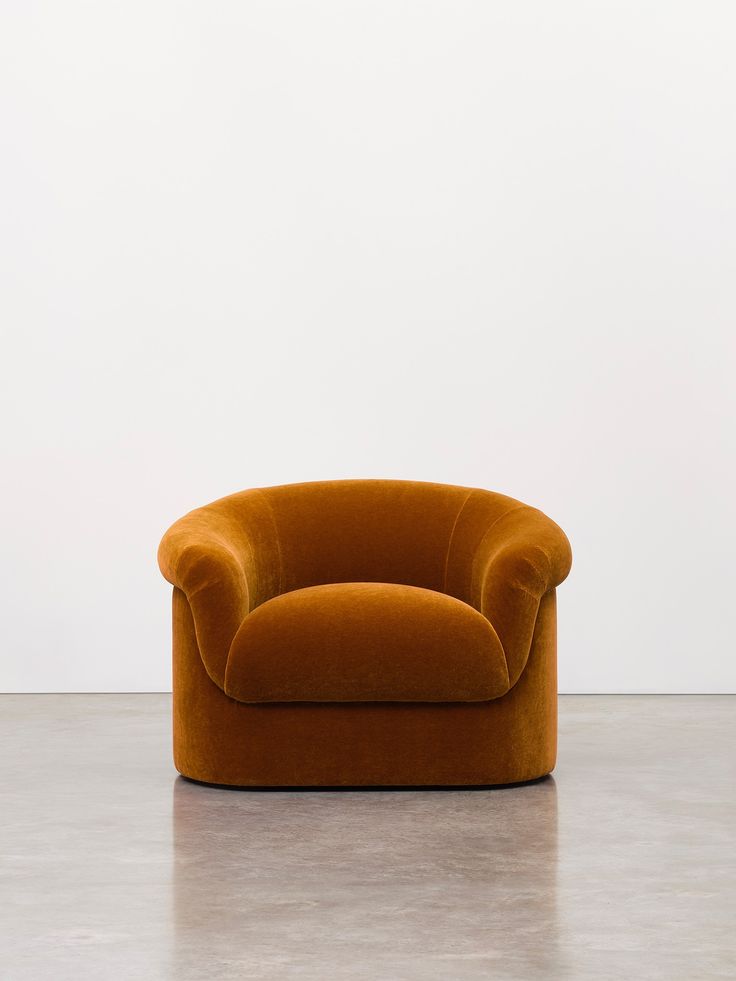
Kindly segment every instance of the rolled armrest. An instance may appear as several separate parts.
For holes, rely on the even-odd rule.
[[[479,609],[493,625],[504,647],[511,686],[515,684],[525,667],[530,649],[540,600],[544,594],[556,588],[567,576],[571,568],[572,556],[569,541],[557,524],[541,512],[528,506],[519,506],[507,512],[491,526],[479,545],[474,558],[474,579],[479,585]]]
[[[216,684],[223,686],[228,653],[232,640],[250,608],[250,594],[241,549],[224,533],[217,516],[203,508],[180,519],[164,535],[158,551],[159,566],[163,575],[170,583],[184,592],[191,606],[200,653],[207,672]]]

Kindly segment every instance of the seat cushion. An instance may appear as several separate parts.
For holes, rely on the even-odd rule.
[[[472,607],[443,593],[406,585],[358,582],[320,585],[284,593],[260,605],[244,619],[230,649],[225,676],[225,693],[242,702],[363,702],[367,701],[458,702],[490,700],[505,694],[510,686],[503,648],[490,622]]]

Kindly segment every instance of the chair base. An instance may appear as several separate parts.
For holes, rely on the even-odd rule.
[[[236,792],[271,793],[285,792],[296,793],[334,792],[349,793],[413,792],[417,791],[442,793],[446,792],[469,791],[478,792],[511,789],[539,784],[547,781],[554,782],[550,773],[528,780],[502,784],[430,785],[413,784],[407,785],[342,785],[332,786],[326,785],[304,786],[258,786],[223,784],[198,780],[180,774],[181,780],[188,784],[202,787]]]
[[[205,784],[243,788],[332,788],[485,787],[532,782],[552,772],[556,756],[556,623],[554,590],[541,600],[528,662],[517,684],[503,697],[487,702],[445,703],[299,703],[247,704],[231,699],[208,677],[199,654],[191,611],[184,593],[175,588],[173,602],[174,630],[174,763],[183,777]]]

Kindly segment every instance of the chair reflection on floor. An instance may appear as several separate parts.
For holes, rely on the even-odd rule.
[[[210,977],[388,978],[408,976],[423,961],[439,977],[481,977],[491,965],[508,979],[564,976],[565,966],[556,939],[557,792],[552,777],[524,787],[486,790],[336,791],[234,791],[200,786],[178,778],[174,785],[173,976],[196,976],[197,965],[207,965]]]

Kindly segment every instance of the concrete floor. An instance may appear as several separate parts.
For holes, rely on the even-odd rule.
[[[567,696],[560,699],[560,752],[555,778],[520,788],[473,792],[237,792],[200,787],[175,776],[169,754],[169,695],[47,695],[0,697],[0,859],[0,977],[9,981],[300,979],[370,979],[374,981],[492,979],[651,979],[699,981],[736,976],[736,696]]]

